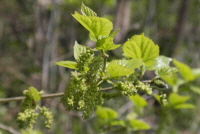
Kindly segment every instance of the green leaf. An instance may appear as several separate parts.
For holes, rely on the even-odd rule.
[[[139,130],[146,130],[150,129],[150,126],[146,123],[142,121],[134,119],[133,120],[129,120],[129,124],[131,128],[132,128],[136,131]]]
[[[162,79],[163,80],[168,84],[171,86],[175,86],[178,82],[179,79],[178,78],[177,74],[175,74],[169,77],[161,77]]]
[[[196,107],[194,105],[186,103],[182,103],[184,104],[178,104],[173,107],[176,109],[194,109]]]
[[[122,76],[129,75],[135,72],[134,71],[134,70],[129,69],[118,64],[114,62],[111,62],[111,64],[110,62],[106,68],[107,73],[111,76],[109,77],[113,77]]]
[[[121,29],[118,29],[114,31],[108,36],[110,37],[114,37],[120,30]]]
[[[142,65],[142,61],[140,59],[136,60],[138,59],[135,59],[131,60],[114,60],[108,64],[108,66],[106,68],[107,73],[112,77],[122,76],[129,75],[133,73],[134,73],[134,69],[137,68]]]
[[[116,48],[120,47],[120,45],[116,45],[113,43],[113,39],[115,38],[111,37],[107,37],[105,38],[104,38],[100,40],[97,41],[96,48],[99,49],[103,49],[104,51],[116,49]]]
[[[108,36],[113,28],[113,26],[112,22],[104,18],[87,16],[81,15],[77,12],[75,12],[75,14],[71,15],[80,23],[90,32],[90,36],[91,36],[97,40],[100,38],[98,37],[104,36]]]
[[[102,107],[98,106],[96,112],[96,114],[99,118],[111,120],[109,119],[116,119],[118,117],[117,112],[110,108],[104,107]]]
[[[169,58],[165,56],[159,56],[155,59],[157,60],[153,63],[154,64],[149,67],[147,67],[147,70],[156,70],[156,69],[161,67],[164,66],[169,66],[169,65],[172,60],[172,58]]]
[[[147,104],[146,100],[139,95],[137,93],[136,95],[130,96],[129,97],[130,100],[138,107],[145,107]]]
[[[161,104],[162,104],[161,101],[161,100],[158,94],[153,94],[154,98]]]
[[[168,77],[172,76],[178,71],[177,68],[167,66],[163,66],[159,68],[155,71],[155,74],[161,77]]]
[[[200,95],[200,87],[192,85],[190,85],[189,88],[191,91],[199,95]]]
[[[129,69],[134,69],[139,67],[143,64],[141,59],[133,59],[131,60],[115,60],[111,61],[114,62]]]
[[[176,60],[177,59],[173,59],[173,61],[174,65],[178,68],[181,75],[185,80],[190,81],[192,81],[196,78],[194,76],[191,68],[185,64]]]
[[[77,61],[79,58],[80,54],[87,52],[86,51],[86,46],[81,45],[76,42],[75,41],[74,50],[74,57]]]
[[[189,97],[191,96],[181,96],[175,93],[171,93],[169,97],[169,102],[172,106],[173,105],[184,103],[191,98]]]
[[[65,67],[72,69],[78,69],[76,68],[77,64],[78,63],[71,61],[58,61],[60,62],[56,62],[56,66],[57,65]]]
[[[113,126],[124,126],[122,127],[126,126],[125,122],[122,120],[114,120],[109,123]]]
[[[23,129],[19,131],[22,133],[20,134],[41,134],[43,133],[39,130],[27,129]]]
[[[30,93],[34,100],[35,101],[40,101],[41,99],[40,95],[37,89],[33,87],[29,87],[29,89]]]
[[[136,119],[138,116],[138,114],[134,112],[130,112],[126,115],[126,119],[129,120]]]
[[[136,35],[132,37],[132,38],[125,42],[124,46],[123,47],[123,51],[126,57],[132,58],[135,59],[142,59],[145,64],[145,66],[149,67],[150,66],[154,63],[159,54],[159,49],[158,45],[155,45],[153,41],[148,38],[143,35],[145,34],[140,34],[142,35]]]
[[[200,77],[200,68],[195,68],[197,69],[192,69],[192,72],[195,78],[195,79],[199,77]]]
[[[93,11],[93,10],[88,7],[83,4],[85,3],[82,3],[81,7],[81,11],[83,15],[88,16],[93,16],[93,17],[98,15]]]

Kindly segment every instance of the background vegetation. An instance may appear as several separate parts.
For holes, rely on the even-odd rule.
[[[75,10],[79,11],[82,0],[14,0],[16,1],[1,0],[0,3],[0,97],[4,98],[17,96],[21,96],[24,89],[33,86],[47,93],[63,92],[70,77],[70,70],[57,66],[54,63],[61,60],[74,60],[73,55],[73,46],[76,39],[80,44],[84,44],[93,47],[94,43],[88,40],[88,33],[71,15]],[[187,0],[174,1],[172,0],[165,1],[151,0],[84,0],[84,3],[100,15],[108,18],[114,22],[115,29],[121,28],[120,32],[115,39],[116,44],[124,42],[133,35],[143,33],[150,38],[161,47],[161,55],[169,56],[177,59],[187,64],[193,68],[200,68],[200,64],[199,60],[200,56],[200,40],[199,36],[200,32],[200,1],[196,0],[191,1]],[[59,98],[53,99],[44,99],[41,103],[49,108],[53,111],[55,118],[54,124],[50,130],[45,130],[43,126],[39,123],[34,127],[42,132],[51,134],[58,133],[89,134],[94,133],[98,125],[95,124],[95,116],[88,120],[82,120],[79,112],[66,112],[61,104]],[[187,111],[171,111],[169,112],[172,119],[176,119],[175,128],[172,133],[182,133],[187,134],[196,133],[200,133],[200,119],[198,116],[199,112],[198,105],[199,97],[197,92],[183,92],[183,94],[189,94],[192,98],[191,102],[197,106],[197,109]],[[17,131],[19,131],[15,121],[19,108],[20,102],[12,102],[10,103],[0,104],[0,133],[5,134],[10,133],[4,130],[11,127]],[[111,100],[104,106],[111,106],[123,115],[133,107],[128,100],[124,98],[119,98],[117,105],[115,100]],[[153,109],[148,109],[146,115],[151,114],[151,111],[157,109],[157,105],[154,99],[148,99],[148,103],[156,107]],[[120,58],[122,50],[118,49],[110,52],[110,55]],[[193,83],[199,92],[199,80],[195,80]],[[151,119],[152,125],[157,124],[157,120]],[[154,74],[150,73],[145,78],[152,78]],[[153,133],[156,131],[152,130],[143,133]],[[187,86],[181,86],[182,90],[188,88]],[[167,130],[160,133],[161,134],[168,133]]]

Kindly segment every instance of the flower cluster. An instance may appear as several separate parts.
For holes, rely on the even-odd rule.
[[[36,103],[34,94],[31,93],[30,90],[24,90],[23,93],[25,97],[25,98],[22,102],[22,104],[20,108],[20,111],[23,111],[27,109],[35,109],[37,105],[37,101]],[[36,92],[39,94],[37,95],[42,95],[43,94],[42,90],[41,92]],[[30,89],[32,88],[34,87],[30,87]]]
[[[95,109],[97,105],[101,105],[103,101],[102,97],[102,93],[98,92],[99,87],[98,86],[98,80],[100,77],[100,70],[102,70],[102,66],[101,68],[103,62],[102,58],[98,56],[95,56],[88,64],[88,70],[84,72],[82,72],[82,68],[78,67],[78,64],[77,67],[81,70],[77,70],[81,72],[73,72],[69,83],[65,91],[65,93],[61,100],[63,104],[66,108],[66,110],[76,110],[83,111],[83,118],[88,118],[92,113]],[[89,55],[87,54],[84,53],[79,56],[85,55]],[[91,54],[90,51],[85,52],[90,54]],[[88,60],[83,60],[86,62],[88,62]],[[83,63],[83,65],[86,65],[86,63]],[[81,57],[78,59],[82,59]]]
[[[20,129],[21,128],[32,128],[33,124],[37,122],[36,121],[39,115],[38,111],[40,110],[40,114],[46,118],[45,124],[46,126],[46,128],[50,128],[51,124],[53,120],[53,116],[52,114],[47,108],[43,107],[42,108],[38,105],[39,99],[40,101],[41,96],[43,93],[42,91],[38,92],[36,88],[30,87],[29,90],[25,90],[23,93],[25,97],[25,98],[22,102],[21,108],[20,109],[20,113],[18,114],[17,121]]]
[[[114,85],[114,88],[120,91],[122,95],[131,96],[131,95],[135,95],[137,92],[137,90],[133,84],[129,81],[124,82],[120,81],[118,83]]]
[[[160,99],[160,103],[164,106],[168,104],[168,102],[166,98],[168,98],[165,96],[167,95],[161,92],[159,94]]]
[[[45,126],[46,128],[50,128],[53,121],[53,116],[51,112],[50,112],[48,108],[44,107],[41,107],[40,110],[40,114],[45,117],[46,121],[45,122]]]
[[[140,82],[142,81],[137,81],[135,86],[136,88],[137,89],[143,91],[145,94],[150,95],[152,94],[152,89],[150,85],[151,84]]]
[[[25,109],[24,112],[20,112],[18,115],[17,121],[19,125],[20,128],[26,128],[24,127],[30,128],[33,126],[31,125],[35,123],[38,116],[38,114],[37,112],[36,114],[34,109]]]
[[[90,63],[94,56],[94,53],[92,49],[88,47],[86,47],[86,51],[80,54],[80,55],[77,61],[77,67],[80,72],[84,72],[85,71],[85,67],[87,67],[89,63]]]

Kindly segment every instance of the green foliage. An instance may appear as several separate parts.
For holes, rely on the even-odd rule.
[[[141,94],[145,96],[153,95],[156,100],[161,104],[160,113],[164,114],[161,116],[159,128],[162,128],[164,123],[168,122],[167,117],[162,117],[167,111],[187,109],[193,109],[196,107],[192,104],[186,102],[191,98],[188,96],[181,96],[177,93],[180,86],[196,80],[200,75],[199,69],[192,69],[188,66],[174,59],[172,63],[176,66],[174,67],[169,66],[172,59],[164,56],[159,56],[159,46],[155,44],[152,40],[144,36],[144,34],[132,36],[129,40],[126,41],[122,47],[124,55],[122,59],[113,60],[107,62],[109,56],[106,52],[120,47],[120,45],[114,44],[113,40],[119,29],[113,31],[113,26],[112,22],[105,18],[98,17],[94,11],[82,3],[81,10],[82,15],[76,12],[72,15],[85,29],[89,31],[89,38],[96,43],[95,48],[86,47],[75,42],[74,49],[74,57],[75,61],[62,61],[56,62],[56,65],[76,70],[71,72],[71,78],[66,88],[61,101],[67,111],[72,110],[82,111],[82,117],[87,120],[96,110],[96,118],[101,131],[115,131],[115,128],[125,131],[123,132],[146,130],[150,129],[150,126],[138,117],[146,113],[145,109],[148,105],[147,100],[143,98]],[[25,98],[22,103],[21,110],[17,118],[20,128],[29,128],[26,130],[22,130],[23,134],[34,133],[38,134],[41,132],[32,130],[33,126],[39,116],[43,116],[45,119],[45,127],[50,128],[53,121],[53,114],[45,107],[40,107],[38,103],[41,99],[42,92],[38,92],[36,88],[30,87],[29,90],[24,91]],[[130,113],[127,113],[126,116],[118,114],[118,112],[110,108],[101,106],[105,100],[123,96],[128,96],[130,100],[134,103],[134,107],[131,108]],[[143,80],[143,75],[148,71],[154,71],[155,77],[150,80]],[[189,85],[191,91],[200,94],[198,87]],[[107,88],[101,88],[110,83],[111,87]],[[178,74],[179,72],[183,79],[178,78]],[[171,86],[172,90],[170,90],[167,84]]]
[[[165,56],[158,56],[155,61],[151,66],[147,67],[147,70],[155,70],[161,67],[165,66],[169,66],[169,65],[172,60],[172,58],[169,58]]]
[[[117,115],[116,111],[115,111],[110,108],[102,107],[98,106],[96,112],[96,116],[97,114],[98,118],[109,120],[116,119],[118,115]]]
[[[195,106],[191,104],[185,103],[186,101],[190,99],[190,96],[181,96],[175,93],[171,93],[169,97],[169,105],[175,108],[176,109],[188,109],[193,108],[191,109],[195,108]]]
[[[158,75],[160,77],[169,77],[174,75],[177,71],[177,69],[173,67],[165,66],[161,66],[163,67],[159,67],[155,72],[157,76]]]
[[[21,109],[21,111],[23,111],[27,109],[35,109],[37,105],[38,101],[40,101],[41,97],[39,96],[44,93],[42,91],[40,92],[36,91],[38,90],[33,87],[29,87],[29,90],[24,90],[23,95],[24,93],[25,98],[22,102]]]
[[[36,122],[36,121],[39,116],[39,114],[45,117],[46,121],[45,122],[45,126],[46,128],[50,128],[53,121],[53,116],[51,112],[47,108],[43,107],[41,108],[38,104],[38,103],[41,99],[41,94],[43,94],[42,90],[40,93],[36,88],[32,87],[29,87],[29,90],[25,90],[24,93],[25,99],[22,101],[21,110],[18,115],[17,120],[19,127],[20,128],[31,129]],[[24,133],[28,133],[30,131],[26,130],[28,131],[24,131]],[[38,110],[40,110],[40,113],[38,113]]]
[[[99,40],[101,38],[109,35],[113,27],[113,23],[108,20],[104,18],[87,16],[81,15],[77,12],[75,12],[72,16],[84,26],[90,33],[90,37],[94,38],[94,40]]]
[[[42,132],[38,130],[27,129],[25,130],[21,130],[21,133],[24,134],[42,134]]]
[[[137,94],[133,96],[131,96],[129,97],[132,102],[138,107],[143,107],[147,105],[147,101],[139,95]]]
[[[108,64],[108,66],[106,68],[107,73],[111,76],[109,77],[113,77],[122,76],[129,75],[133,73],[134,73],[134,69],[135,69],[142,65],[142,61],[139,59],[134,59],[130,60],[114,60]]]
[[[131,120],[129,120],[129,124],[132,130],[133,129],[135,131],[142,130],[146,130],[150,129],[150,126],[144,122],[139,120],[133,119]]]
[[[192,72],[191,68],[185,64],[178,61],[174,59],[173,62],[177,68],[178,68],[181,75],[185,80],[189,81],[193,81],[195,78],[195,77]]]
[[[65,66],[66,67],[77,70],[78,71],[72,72],[72,76],[70,81],[61,100],[67,110],[76,110],[83,111],[83,118],[88,118],[95,111],[96,107],[101,105],[104,99],[109,99],[125,95],[126,96],[131,96],[130,98],[138,108],[141,112],[141,108],[147,105],[147,103],[142,97],[137,94],[138,91],[141,91],[147,95],[152,95],[153,89],[157,89],[159,93],[154,95],[157,100],[163,105],[167,105],[166,93],[162,93],[169,87],[165,83],[157,78],[161,78],[174,77],[177,70],[175,67],[170,67],[170,63],[173,59],[163,56],[159,56],[159,49],[158,45],[155,45],[153,41],[148,38],[144,36],[144,34],[134,36],[130,39],[124,43],[123,47],[124,55],[128,58],[132,59],[126,59],[112,60],[111,62],[107,63],[108,54],[104,53],[108,50],[116,49],[120,45],[115,45],[113,41],[115,34],[120,30],[117,30],[111,33],[112,27],[112,23],[106,19],[97,17],[96,13],[89,8],[82,4],[81,9],[82,15],[76,12],[72,16],[80,23],[90,32],[90,36],[92,40],[96,41],[96,50],[85,46],[79,45],[76,41],[74,47],[74,55],[76,62],[71,61],[67,61],[57,62],[57,65]],[[147,70],[154,70],[156,75],[156,76],[153,80],[146,82],[140,80]],[[112,113],[110,109],[103,109],[100,107],[98,107],[96,113],[99,118],[106,118],[110,112],[114,115],[117,114]],[[105,82],[107,81],[113,85],[112,90],[115,90],[112,92],[107,92],[101,89],[101,83]],[[130,124],[143,124],[139,121],[133,120]],[[143,129],[148,129],[150,127],[145,124]],[[133,130],[139,130],[143,128],[138,127]],[[171,83],[177,85],[176,82],[171,81]],[[117,81],[111,81],[114,77]],[[94,55],[94,50],[98,52]],[[178,107],[183,108],[183,105]],[[117,124],[116,122],[113,124]]]
[[[147,67],[151,66],[155,61],[159,54],[159,49],[158,45],[155,45],[153,41],[148,38],[143,35],[145,34],[140,34],[142,35],[136,35],[132,37],[127,41],[125,42],[123,47],[123,51],[126,57],[132,58],[135,59],[142,59],[142,60]]]
[[[72,69],[77,69],[76,66],[77,68],[77,63],[72,61],[60,61],[55,63],[57,64],[55,65],[63,66],[61,67],[66,67]]]
[[[98,41],[96,45],[97,47],[96,48],[100,50],[103,49],[104,51],[116,49],[116,48],[120,47],[120,45],[116,45],[113,43],[113,39],[115,38],[109,36],[104,38],[103,38],[99,40]]]
[[[91,16],[94,17],[98,15],[93,11],[93,10],[88,7],[83,4],[85,3],[82,3],[81,7],[81,11],[83,15],[87,16]]]

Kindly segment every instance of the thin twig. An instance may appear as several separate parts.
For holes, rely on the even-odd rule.
[[[106,87],[108,88],[104,88],[97,90],[100,91],[104,91],[113,89],[113,87]]]
[[[21,134],[21,133],[11,127],[5,125],[0,123],[0,129],[10,132],[12,134]]]
[[[24,99],[26,97],[19,96],[21,97],[14,97],[10,98],[0,99],[0,103],[3,103],[13,101],[19,101]],[[64,93],[55,93],[53,94],[46,94],[41,96],[42,99],[47,98],[49,98],[60,97],[64,95]]]
[[[21,97],[16,97],[8,98],[0,99],[0,103],[3,103],[13,101],[20,101],[24,99],[26,97],[19,96]],[[60,97],[64,95],[64,93],[62,92],[60,93],[46,94],[42,95],[41,98],[43,99],[47,98],[51,98]],[[113,87],[106,87],[108,88],[104,88],[97,90],[100,91],[104,91],[113,89]]]
[[[0,103],[10,102],[11,101],[19,101],[24,99],[25,97],[20,96],[20,97],[5,98],[1,99],[0,98]],[[64,95],[64,93],[62,92],[60,93],[46,94],[42,95],[41,98],[43,99],[47,98],[51,98],[60,97]],[[111,90],[114,88],[112,87],[108,87],[106,88],[102,88],[98,90],[98,92],[102,91]],[[157,89],[163,90],[163,88],[160,88],[156,86],[153,87]],[[142,81],[148,83],[152,81]]]

